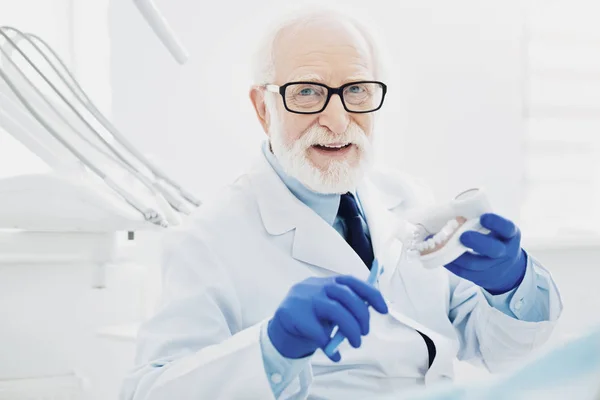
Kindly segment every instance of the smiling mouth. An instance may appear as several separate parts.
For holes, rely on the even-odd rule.
[[[353,144],[351,143],[333,143],[335,144],[329,144],[325,145],[317,144],[312,146],[316,148],[318,148],[317,149],[330,152],[334,152],[342,150],[347,148],[351,146]]]

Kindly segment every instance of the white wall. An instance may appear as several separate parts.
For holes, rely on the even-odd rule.
[[[391,165],[422,176],[432,185],[439,198],[446,199],[469,187],[485,186],[497,211],[518,220],[522,189],[523,162],[522,79],[522,35],[523,15],[519,1],[486,2],[462,1],[402,1],[405,8],[389,14],[386,22],[392,27],[395,22],[399,28],[389,30],[388,35],[394,38],[392,45],[396,62],[394,88],[398,102],[386,110],[389,114],[396,114],[397,120],[391,119],[386,127],[386,162]]]
[[[336,2],[352,6],[373,21],[376,33],[387,43],[392,60],[389,97],[381,113],[380,133],[385,133],[382,157],[388,165],[421,175],[434,187],[440,198],[447,198],[470,186],[487,185],[497,209],[517,219],[521,194],[523,125],[521,111],[521,52],[522,14],[518,0],[498,2],[422,0],[383,1],[364,2],[355,0]],[[113,111],[115,120],[145,152],[156,154],[167,168],[201,195],[231,179],[251,158],[264,136],[255,118],[247,94],[250,82],[248,63],[262,25],[282,9],[282,2],[265,0],[250,2],[212,2],[210,12],[204,3],[181,0],[157,0],[158,4],[192,54],[190,62],[182,68],[172,60],[128,1],[112,1],[111,9]]]

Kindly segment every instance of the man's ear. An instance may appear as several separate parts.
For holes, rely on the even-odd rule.
[[[249,96],[252,103],[260,123],[263,128],[264,132],[268,135],[269,130],[270,118],[269,113],[266,106],[265,99],[266,94],[263,88],[258,86],[254,86],[250,88]]]

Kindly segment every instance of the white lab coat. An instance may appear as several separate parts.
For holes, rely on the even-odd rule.
[[[174,231],[164,261],[164,298],[155,316],[142,326],[138,339],[137,367],[125,381],[122,398],[128,400],[191,399],[274,399],[263,363],[260,341],[260,328],[272,315],[292,285],[308,277],[336,274],[352,274],[364,280],[369,272],[341,235],[291,193],[262,156],[255,167],[203,205],[184,228]],[[524,356],[547,339],[561,310],[561,304],[555,287],[549,288],[550,321],[533,323],[514,319],[491,307],[478,287],[453,275],[443,268],[427,270],[401,256],[402,242],[394,237],[399,225],[407,222],[401,217],[415,205],[430,205],[430,198],[419,193],[416,186],[396,175],[373,173],[358,190],[372,238],[375,255],[385,267],[379,287],[390,304],[390,313],[382,316],[372,310],[370,332],[359,349],[341,346],[342,362],[334,365],[319,350],[279,398],[344,399],[398,398],[401,393],[416,386],[452,379],[454,358],[481,360],[490,371],[496,371]],[[413,332],[415,328],[433,339],[438,353],[431,368],[417,369],[426,354],[423,340]],[[535,269],[543,278],[537,285],[554,285],[550,276],[540,265]]]

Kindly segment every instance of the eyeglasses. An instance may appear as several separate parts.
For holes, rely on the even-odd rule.
[[[289,82],[282,86],[272,84],[268,84],[264,86],[268,91],[281,94],[286,110],[293,113],[304,114],[314,114],[322,112],[327,106],[333,94],[337,94],[340,98],[344,108],[347,112],[356,113],[367,113],[376,111],[380,109],[383,103],[387,89],[387,87],[384,83],[377,81],[360,81],[347,83],[337,88],[332,88],[324,84],[306,81],[308,82]]]

